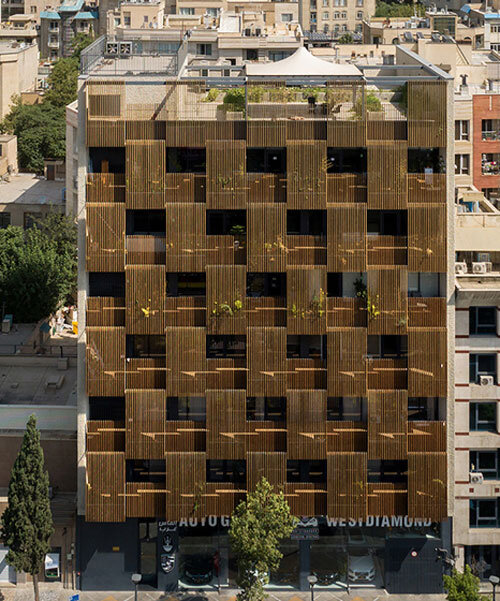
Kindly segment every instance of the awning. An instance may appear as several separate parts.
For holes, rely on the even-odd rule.
[[[460,11],[465,13],[468,14],[470,12],[471,8],[469,4],[466,4],[461,7]]]

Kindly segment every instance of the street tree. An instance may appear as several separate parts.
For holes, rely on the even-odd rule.
[[[291,515],[290,508],[282,491],[274,493],[273,486],[263,477],[256,487],[255,491],[248,494],[246,499],[237,506],[232,515],[229,533],[232,549],[237,559],[238,569],[238,577],[237,582],[242,591],[238,595],[239,601],[261,601],[265,598],[264,585],[269,581],[269,573],[278,569],[282,556],[280,549],[280,542],[284,539],[289,537],[297,522],[296,518]]]
[[[53,527],[49,496],[49,481],[48,474],[44,467],[44,457],[40,442],[40,434],[36,427],[36,418],[32,414],[28,421],[21,448],[12,469],[8,493],[8,505],[3,514],[1,522],[2,537],[9,550],[6,557],[7,564],[32,576],[35,601],[39,601],[38,576],[44,565],[45,556],[50,550],[49,539],[53,532]]]
[[[453,569],[453,570],[451,575],[444,575],[444,587],[447,592],[447,597],[448,601],[481,601],[482,597],[479,592],[479,585],[480,581],[478,577],[473,574],[469,565],[465,565],[465,569],[463,573]]]

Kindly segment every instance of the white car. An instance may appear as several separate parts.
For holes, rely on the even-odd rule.
[[[368,555],[356,556],[349,555],[349,580],[352,582],[371,582],[375,579],[376,571],[374,561],[371,555],[367,554]]]

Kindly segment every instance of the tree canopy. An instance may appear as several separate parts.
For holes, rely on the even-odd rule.
[[[16,322],[35,322],[50,315],[74,292],[76,285],[77,252],[76,247],[76,224],[66,216],[54,213],[36,223],[35,227],[25,230],[13,226],[0,230],[0,301],[5,304],[6,313],[12,313]]]
[[[282,554],[279,547],[282,539],[289,537],[296,523],[296,519],[291,515],[289,506],[282,491],[277,493],[273,491],[273,486],[263,477],[256,487],[255,492],[249,493],[246,500],[241,502],[236,508],[232,515],[229,533],[232,548],[236,556],[238,565],[238,577],[237,581],[242,590],[237,597],[241,601],[259,601],[265,598],[264,587],[268,580],[270,572],[278,569]]]
[[[389,18],[406,17],[412,17],[416,13],[417,16],[424,16],[425,12],[425,9],[422,4],[410,2],[393,2],[381,0],[377,0],[376,7],[375,17],[385,17]]]
[[[1,525],[3,542],[9,549],[6,559],[7,563],[19,571],[31,574],[33,578],[35,601],[39,600],[38,583],[38,575],[43,568],[45,556],[50,550],[49,539],[53,532],[52,514],[50,508],[48,474],[44,467],[44,456],[40,441],[40,434],[36,427],[36,418],[32,414],[28,421],[21,448],[13,466],[8,491],[8,505],[2,516]]]
[[[448,601],[480,601],[482,597],[479,592],[479,578],[473,574],[469,565],[466,565],[463,574],[455,569],[453,570],[451,575],[446,575],[443,577],[444,581],[444,587],[447,592],[447,597]]]
[[[65,133],[66,129],[65,112],[65,106],[77,99],[77,82],[79,70],[79,59],[81,51],[94,40],[89,35],[79,34],[73,40],[73,53],[71,57],[59,59],[55,64],[51,73],[48,78],[49,88],[42,103],[33,105],[22,104],[20,97],[15,98],[10,111],[0,124],[0,132],[15,134],[18,139],[18,159],[20,168],[30,172],[43,173],[44,165],[44,159],[60,159],[65,158]]]

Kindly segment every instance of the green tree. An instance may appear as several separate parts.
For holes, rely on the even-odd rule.
[[[469,565],[466,565],[463,574],[455,569],[454,568],[451,575],[444,575],[444,587],[447,592],[447,597],[448,601],[481,601],[482,597],[479,593],[479,578],[473,574]]]
[[[345,33],[338,39],[338,43],[341,44],[352,44],[354,43],[354,39],[353,36],[349,33]]]
[[[18,227],[9,227],[0,231],[0,301],[4,303],[7,312],[12,313],[17,322],[35,322],[50,315],[70,296],[74,293],[76,282],[77,255],[76,250],[76,224],[63,215],[51,215],[47,218],[39,221],[36,226],[26,231]]]
[[[242,590],[238,595],[239,601],[260,601],[265,598],[264,586],[267,582],[269,572],[277,570],[282,556],[279,547],[282,539],[289,537],[297,522],[296,518],[291,515],[289,506],[282,491],[274,493],[272,485],[263,477],[253,492],[248,494],[246,501],[242,501],[236,508],[232,515],[229,533],[232,549],[236,556],[238,567],[238,585]]]
[[[53,528],[49,497],[49,481],[48,474],[44,467],[44,457],[40,442],[40,434],[36,427],[36,418],[32,414],[28,421],[21,448],[12,469],[8,492],[8,505],[3,514],[1,524],[3,541],[10,548],[5,561],[16,569],[32,575],[35,601],[39,601],[38,576],[44,565],[45,556],[50,550],[49,539],[53,532]]]

